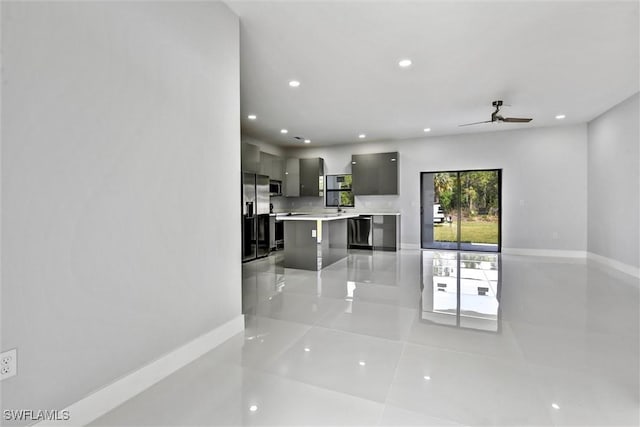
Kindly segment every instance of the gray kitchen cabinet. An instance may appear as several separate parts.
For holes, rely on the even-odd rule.
[[[271,215],[270,214],[269,221],[269,251],[277,250],[276,249],[276,227],[275,225],[276,221],[276,217]]]
[[[398,152],[390,152],[388,153],[376,153],[352,155],[352,190],[355,195],[398,195]]]
[[[300,159],[300,196],[305,196],[320,197],[324,196],[324,160],[321,158],[308,158],[304,159]]]
[[[372,215],[373,229],[372,234],[373,248],[375,250],[397,251],[400,247],[400,215]]]
[[[284,176],[285,162],[283,158],[279,156],[274,155],[271,160],[272,160],[271,169],[271,173],[270,177],[274,180],[282,181],[284,180]]]
[[[261,174],[260,163],[260,151],[258,146],[252,144],[246,143],[242,143],[241,148],[241,161],[242,171],[250,173]]]
[[[365,154],[361,155],[352,155],[352,191],[354,195],[359,195],[378,194],[375,187],[375,182],[377,182],[375,175],[375,155],[369,154]]]
[[[288,158],[285,163],[284,190],[284,195],[287,197],[300,197],[300,163],[299,159],[295,158]]]
[[[260,174],[269,176],[271,180],[275,180],[282,181],[284,173],[284,163],[282,158],[276,155],[264,152],[260,152]]]
[[[272,167],[273,159],[274,155],[264,152],[260,152],[260,174],[268,176],[272,179],[271,176]]]

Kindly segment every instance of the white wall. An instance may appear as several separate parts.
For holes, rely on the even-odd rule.
[[[2,381],[2,409],[59,409],[241,314],[240,218],[239,33],[238,18],[219,2],[2,2],[3,97],[2,101],[2,350],[18,347],[19,376]]]
[[[411,140],[298,149],[290,150],[289,155],[296,157],[324,157],[326,174],[349,173],[351,169],[350,158],[353,153],[399,151],[400,196],[356,197],[356,210],[367,211],[394,210],[402,213],[402,245],[416,247],[420,241],[420,172],[475,169],[503,169],[503,217],[502,242],[503,248],[571,251],[586,251],[586,208],[587,204],[586,143],[586,124],[555,127],[438,137],[429,137]],[[303,210],[321,206],[319,200],[302,198],[290,202],[290,209]]]
[[[636,94],[601,115],[588,124],[588,248],[589,252],[635,267],[640,267],[640,142],[640,118],[639,99],[640,95]]]

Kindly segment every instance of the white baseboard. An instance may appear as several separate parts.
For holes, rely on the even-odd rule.
[[[587,254],[586,251],[563,250],[543,249],[513,248],[502,247],[501,253],[511,255],[533,256],[546,257],[582,258],[586,258]],[[420,244],[402,243],[401,248],[404,249],[421,249]],[[431,249],[429,250],[437,251],[437,249]]]
[[[637,278],[640,278],[640,268],[626,264],[616,260],[609,258],[590,252],[588,252],[587,255],[588,259],[597,262],[601,264]]]
[[[34,424],[39,427],[50,426],[84,426],[125,402],[208,352],[236,334],[244,330],[244,314],[235,318],[141,368],[121,378],[66,408],[70,416],[70,420],[62,421],[44,421]]]
[[[586,251],[563,250],[543,249],[510,248],[502,247],[502,254],[513,255],[535,256],[548,257],[553,257],[576,258],[586,258]]]

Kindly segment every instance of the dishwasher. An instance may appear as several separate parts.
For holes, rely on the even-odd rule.
[[[367,216],[361,215],[361,216],[348,219],[348,248],[361,249],[373,249],[373,220],[372,216]]]

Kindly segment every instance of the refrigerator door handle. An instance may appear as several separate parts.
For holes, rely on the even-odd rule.
[[[253,217],[254,215],[254,203],[252,202],[246,202],[246,206],[245,215],[248,217]]]

